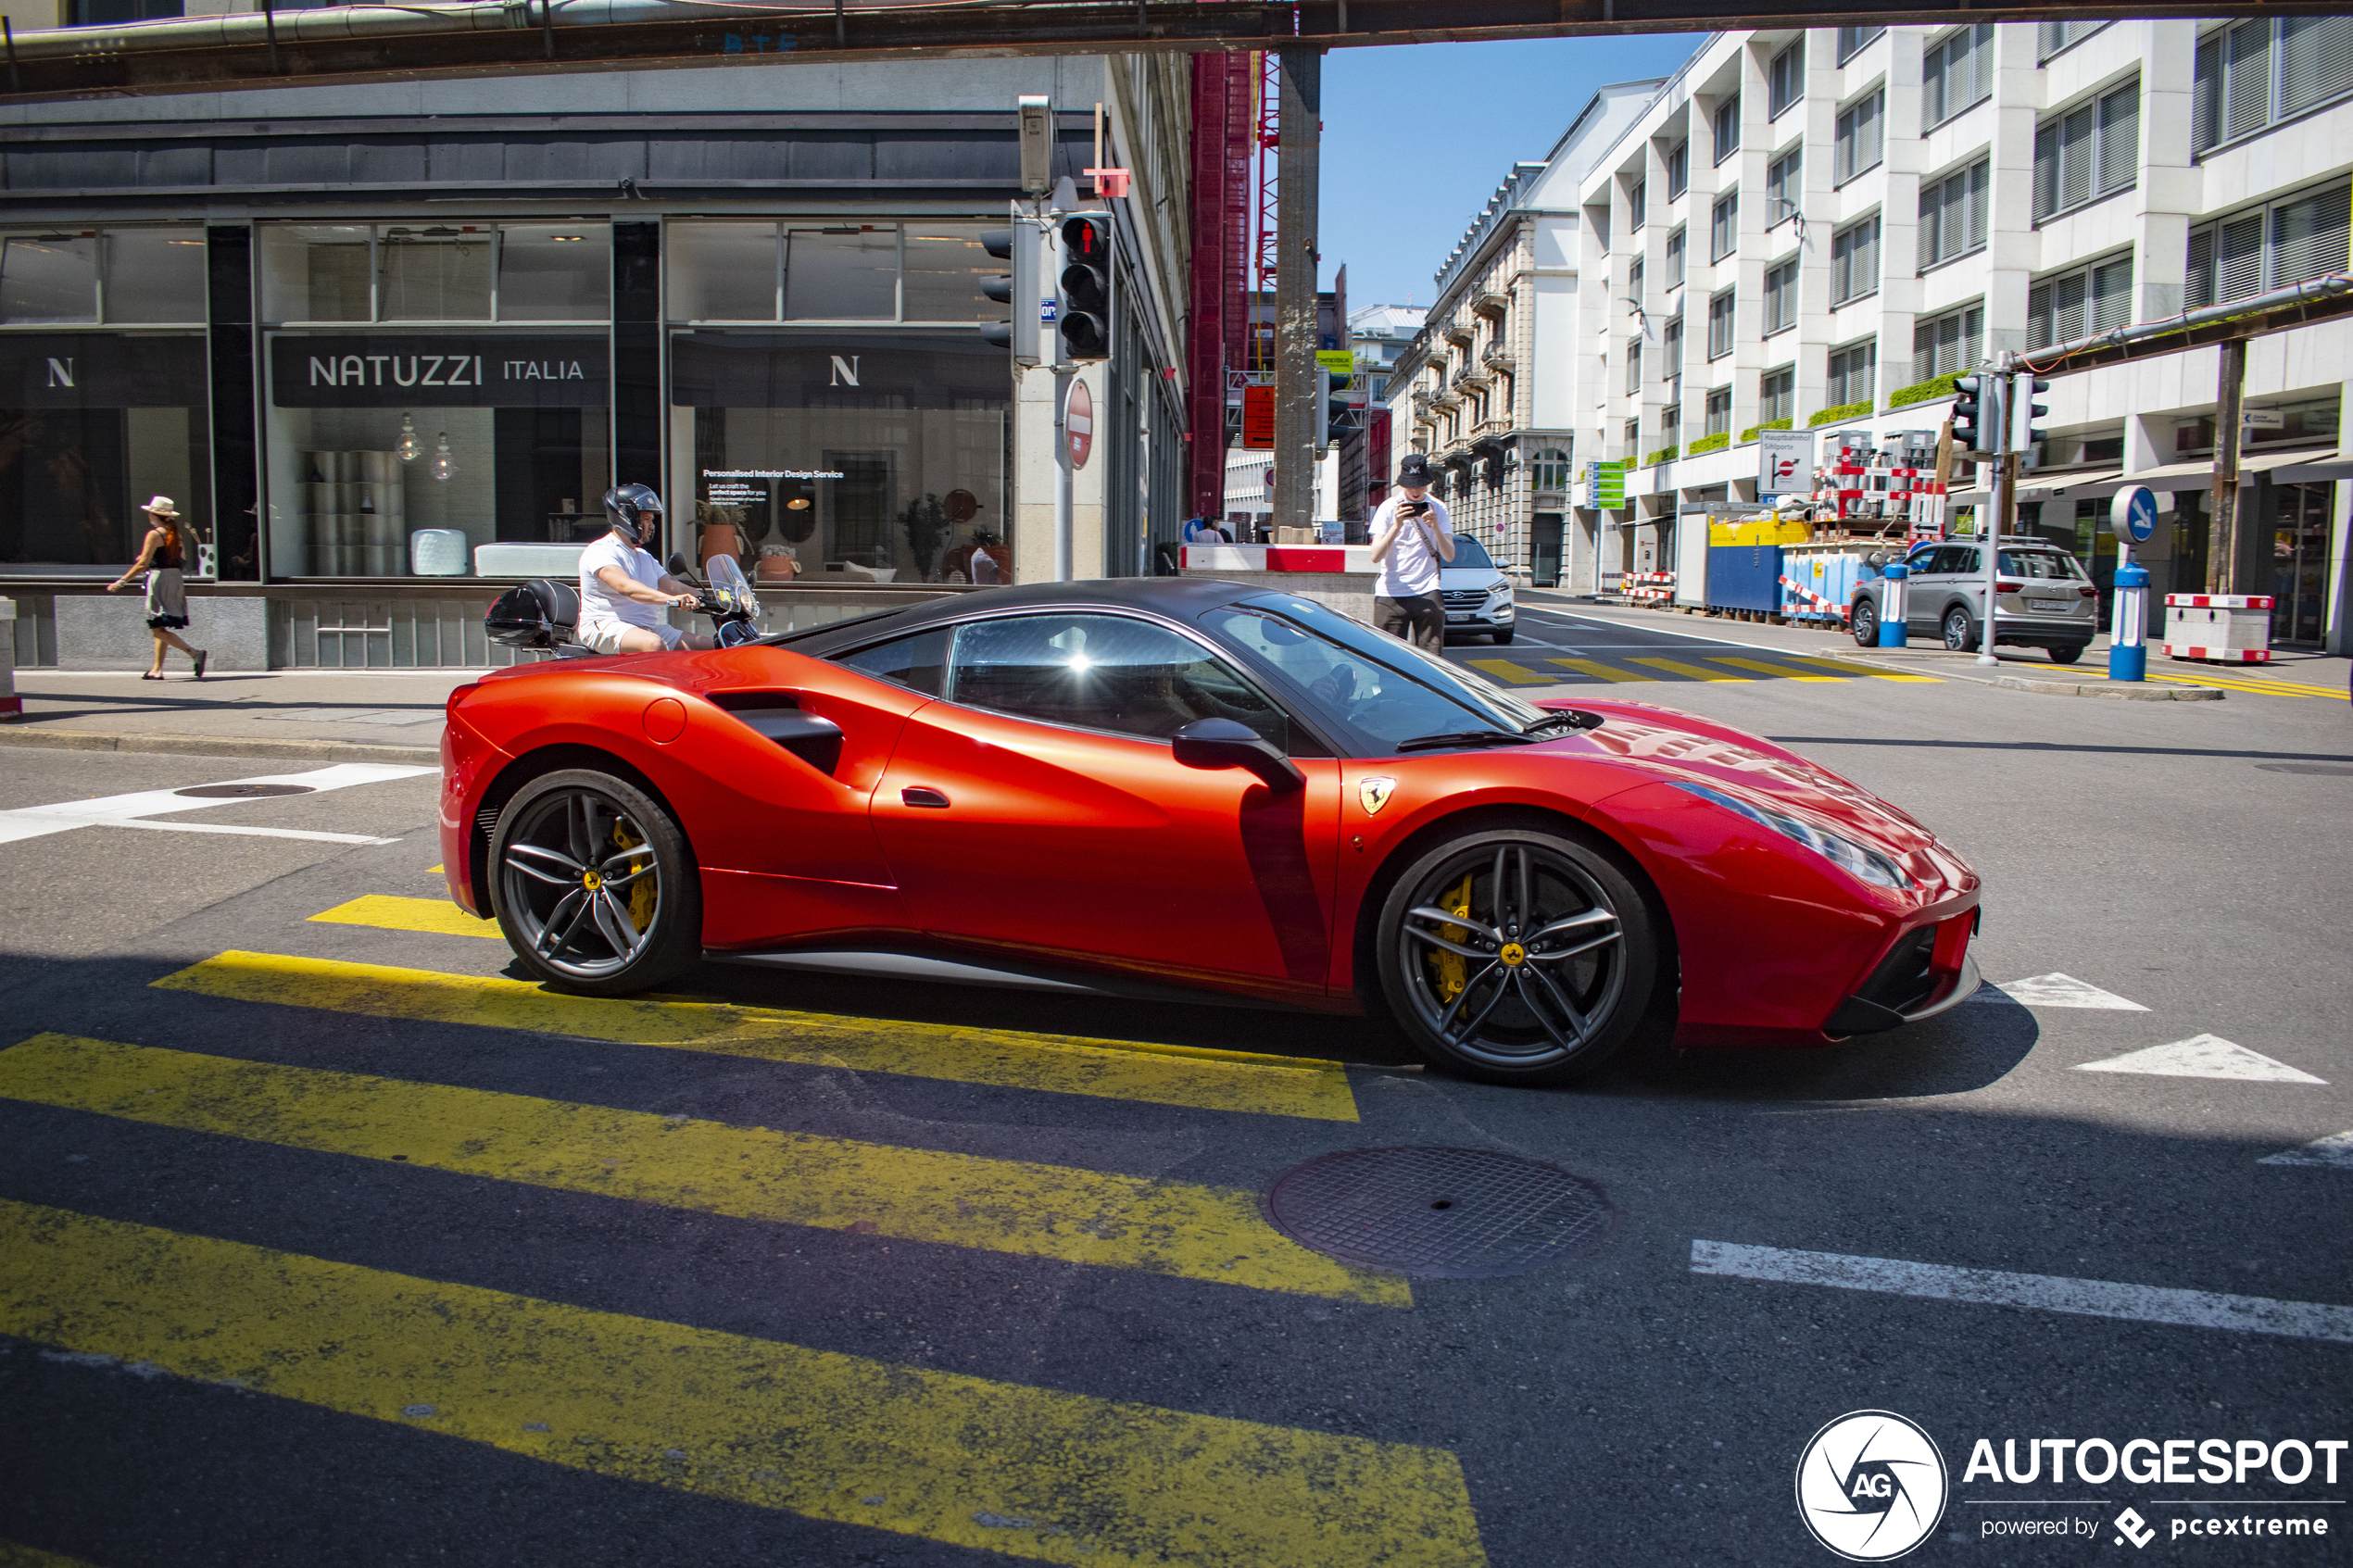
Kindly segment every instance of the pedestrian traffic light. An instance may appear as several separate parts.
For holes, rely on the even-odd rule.
[[[1955,383],[1957,396],[1952,414],[1954,445],[1957,451],[1991,456],[2005,450],[2007,377],[1995,372],[1982,371],[1957,377]]]
[[[1057,321],[1065,359],[1100,360],[1109,357],[1112,255],[1111,226],[1108,216],[1075,216],[1065,219],[1061,229],[1064,263],[1061,275],[1061,303]]]
[[[2047,433],[2035,422],[2048,414],[2048,406],[2033,401],[2036,396],[2051,390],[2051,382],[2022,372],[2012,377],[2010,385],[2011,437],[2008,449],[2024,452],[2045,442]]]
[[[1013,347],[1015,358],[1024,364],[1037,364],[1040,307],[1038,258],[1040,239],[1035,228],[984,231],[981,243],[988,255],[1009,261],[1010,272],[982,279],[980,289],[985,297],[1011,307],[1012,320],[983,324],[981,337],[994,345]]]

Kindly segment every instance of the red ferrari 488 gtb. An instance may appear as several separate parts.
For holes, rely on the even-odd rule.
[[[555,987],[610,996],[657,987],[702,958],[771,966],[1388,1013],[1437,1065],[1490,1082],[1555,1083],[1583,1073],[1645,1033],[1692,1045],[1817,1046],[1941,1012],[1973,991],[1979,878],[1910,816],[1788,750],[1711,721],[1629,701],[1529,702],[1306,598],[1225,582],[1166,579],[1013,587],[949,596],[811,631],[756,638],[740,620],[716,650],[550,660],[496,672],[449,697],[441,829],[451,897],[476,916],[497,919],[524,968]]]

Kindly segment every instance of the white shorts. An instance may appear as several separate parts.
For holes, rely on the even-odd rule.
[[[617,621],[599,621],[581,625],[576,632],[582,644],[600,654],[612,654],[621,651],[620,639],[626,633],[632,631],[648,631],[662,638],[666,649],[674,650],[683,643],[686,633],[677,628],[665,624],[642,627]]]

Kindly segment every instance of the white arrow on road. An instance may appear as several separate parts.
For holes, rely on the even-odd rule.
[[[2187,1039],[2131,1052],[2121,1056],[2076,1066],[2075,1071],[2130,1073],[2182,1077],[2325,1085],[2327,1081],[2211,1034],[2202,1034]]]
[[[237,797],[189,797],[166,789],[0,811],[0,844],[94,826],[113,826],[270,837],[291,837],[339,843],[377,844],[394,841],[371,836],[209,823],[183,823],[144,820],[162,815],[241,803]],[[300,773],[280,774],[221,782],[230,784],[292,784],[317,793],[437,772],[431,767],[346,763]]]
[[[2268,1165],[2308,1166],[2353,1171],[2353,1129],[2317,1139],[2307,1145],[2266,1157],[2258,1162]]]
[[[2138,1011],[2148,1011],[2148,1008],[2063,973],[2052,973],[1997,985],[1979,992],[1974,999],[1990,1000],[2000,995],[2030,1008],[2047,1008]]]

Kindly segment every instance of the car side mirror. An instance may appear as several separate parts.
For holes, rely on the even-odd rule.
[[[1212,718],[1194,721],[1177,731],[1173,737],[1174,759],[1182,766],[1204,770],[1239,768],[1249,771],[1276,794],[1304,788],[1305,777],[1287,757],[1248,726],[1230,719]]]

